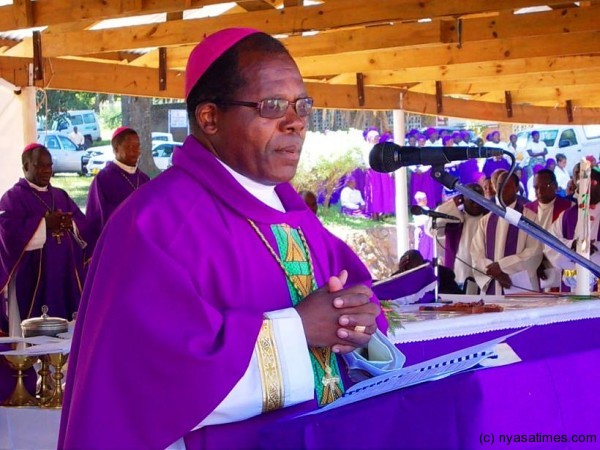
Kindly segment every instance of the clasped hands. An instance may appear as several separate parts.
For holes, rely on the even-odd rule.
[[[46,228],[51,231],[64,231],[73,229],[72,214],[71,212],[64,213],[59,210],[49,213],[45,216]]]
[[[486,275],[487,275],[498,281],[503,288],[509,288],[512,286],[512,282],[508,274],[502,271],[499,264],[496,261],[486,267]]]
[[[295,307],[302,321],[307,341],[310,346],[319,347],[331,347],[334,353],[346,353],[367,345],[373,333],[377,330],[376,319],[380,311],[379,306],[371,302],[372,292],[366,285],[360,285],[344,288],[347,278],[347,273],[344,269],[338,276],[332,276],[326,284],[309,295]]]

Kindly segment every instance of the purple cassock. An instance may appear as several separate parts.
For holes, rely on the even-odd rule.
[[[367,169],[366,173],[364,190],[365,204],[365,209],[368,214],[393,214],[395,211],[395,189],[394,178],[388,174],[377,172],[372,169]]]
[[[49,315],[71,319],[73,313],[77,311],[84,278],[84,252],[71,232],[63,232],[59,238],[52,237],[49,232],[44,246],[39,250],[25,251],[26,246],[34,235],[46,213],[57,210],[73,213],[73,221],[76,225],[81,237],[85,240],[87,236],[85,216],[64,190],[49,185],[46,192],[34,190],[23,177],[0,198],[0,246],[0,292],[8,285],[11,276],[15,277],[16,291],[21,319],[40,316],[42,305],[48,306]]]
[[[274,250],[278,248],[270,226],[284,223],[302,230],[311,253],[316,283],[321,286],[345,268],[349,274],[347,286],[372,283],[369,272],[353,251],[342,241],[326,230],[289,183],[280,184],[275,188],[287,212],[279,212],[258,200],[241,186],[213,155],[190,136],[174,156],[173,167],[139,189],[114,213],[99,239],[89,272],[75,329],[62,414],[59,448],[165,448],[183,436],[188,448],[206,448],[214,435],[234,437],[236,427],[255,427],[255,423],[266,423],[278,417],[316,408],[316,401],[312,401],[230,425],[208,426],[194,432],[189,432],[217,407],[247,370],[263,320],[263,312],[292,307],[286,278],[280,266],[248,221],[254,221]],[[381,329],[388,328],[382,315],[377,320]],[[238,444],[251,448],[252,441]]]
[[[411,205],[416,205],[415,194],[420,191],[425,193],[427,196],[427,205],[429,209],[435,209],[441,201],[442,199],[443,186],[431,177],[431,167],[424,167],[422,173],[412,172],[411,170],[409,183],[410,185],[410,196],[409,201]]]
[[[492,174],[497,170],[500,169],[506,170],[510,170],[510,163],[503,158],[499,161],[494,158],[488,158],[484,164],[482,171],[489,180]]]
[[[122,169],[116,164],[112,162],[108,162],[105,168],[100,171],[91,183],[86,209],[86,216],[89,227],[90,240],[88,253],[91,255],[102,230],[110,216],[119,205],[133,192],[142,185],[149,181],[149,177],[143,172],[137,169],[135,173],[131,174]]]

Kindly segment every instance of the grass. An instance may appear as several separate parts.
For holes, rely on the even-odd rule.
[[[51,184],[54,186],[65,190],[71,197],[83,212],[86,205],[88,196],[89,188],[94,177],[85,177],[72,174],[59,174],[52,177]]]
[[[374,221],[367,218],[357,217],[353,217],[340,213],[339,206],[335,205],[329,208],[319,207],[318,216],[323,224],[327,227],[341,227],[358,230],[370,229],[377,225],[386,224],[395,224],[395,217],[384,217],[382,221]]]

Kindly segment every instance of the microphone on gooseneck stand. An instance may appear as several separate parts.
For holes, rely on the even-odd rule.
[[[369,155],[369,163],[371,168],[378,172],[386,173],[395,171],[401,167],[416,165],[443,165],[453,161],[460,161],[477,158],[486,158],[503,155],[503,149],[492,147],[403,147],[391,142],[377,143],[372,149]]]
[[[422,207],[418,205],[412,205],[410,209],[412,215],[426,215],[432,218],[443,219],[447,220],[460,221],[460,219],[454,216],[428,209]]]

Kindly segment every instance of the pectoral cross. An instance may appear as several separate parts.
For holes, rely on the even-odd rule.
[[[336,387],[340,380],[338,376],[332,376],[332,371],[331,367],[327,365],[324,369],[325,371],[325,375],[322,379],[321,381],[325,388],[328,388],[333,391],[335,387]]]
[[[57,244],[61,244],[61,237],[65,235],[64,234],[62,231],[53,231],[52,233],[52,237],[56,239],[57,243]]]

